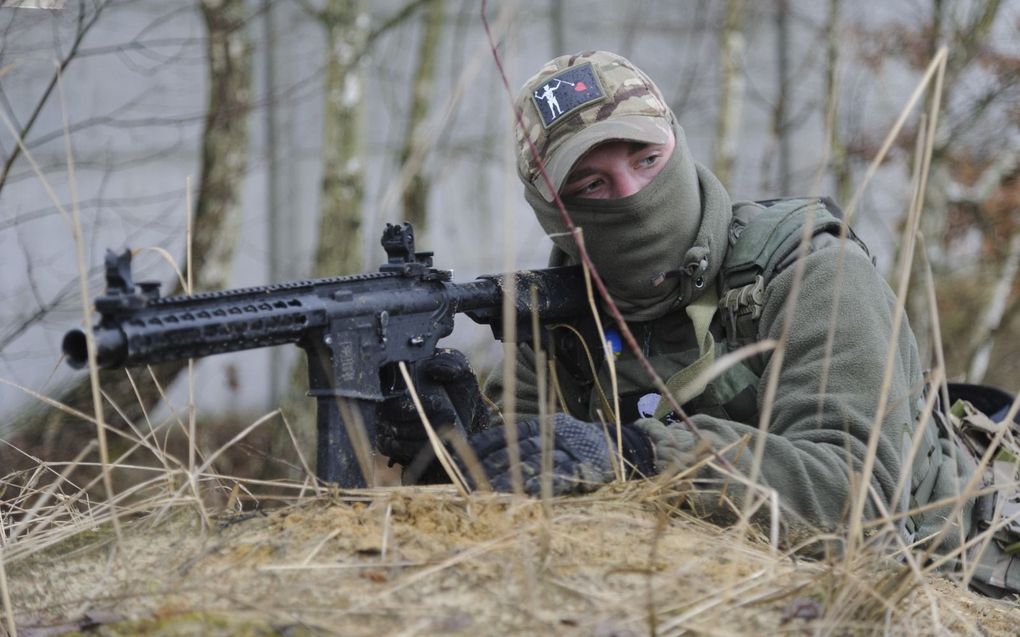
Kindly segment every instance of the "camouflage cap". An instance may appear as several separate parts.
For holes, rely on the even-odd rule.
[[[534,143],[555,189],[561,188],[573,164],[593,146],[608,140],[628,140],[649,143],[666,143],[671,135],[672,114],[658,88],[647,75],[623,57],[606,51],[590,51],[556,58],[546,64],[523,86],[515,104],[522,114],[523,127],[515,121],[515,137],[518,154],[518,171],[523,180],[534,185],[547,201],[553,201],[552,193],[541,176],[537,161],[528,144],[528,137]]]

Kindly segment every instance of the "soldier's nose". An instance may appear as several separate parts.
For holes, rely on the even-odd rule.
[[[617,177],[615,185],[616,187],[615,198],[621,198],[629,196],[638,192],[645,184],[643,180],[637,175],[627,171],[624,171]]]

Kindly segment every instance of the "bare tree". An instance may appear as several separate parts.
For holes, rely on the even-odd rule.
[[[94,5],[90,14],[86,5],[83,1],[77,15],[77,23],[73,40],[68,50],[61,58],[48,83],[25,122],[20,127],[18,137],[23,140],[28,137],[38,119],[40,114],[53,95],[59,79],[76,57],[87,34],[97,22],[108,3],[101,2]],[[6,184],[12,168],[21,154],[21,149],[20,145],[14,145],[0,168],[0,192]],[[0,89],[0,97],[4,102],[7,109],[13,115],[13,110],[8,106],[6,96]]]
[[[302,7],[322,25],[326,40],[326,60],[323,89],[325,102],[324,107],[322,158],[322,179],[320,185],[320,208],[313,276],[333,276],[359,271],[361,264],[361,241],[362,205],[364,194],[364,155],[361,136],[361,113],[364,89],[360,64],[372,44],[386,32],[408,20],[426,0],[411,0],[395,13],[373,28],[371,19],[358,0],[331,0],[318,10],[302,0]]]
[[[208,31],[209,89],[208,107],[202,139],[201,170],[194,223],[191,265],[197,290],[221,289],[228,285],[241,217],[240,198],[241,181],[246,171],[249,144],[248,119],[251,98],[252,46],[245,25],[250,15],[244,0],[201,0],[200,7]]]
[[[325,102],[323,128],[322,167],[319,219],[312,276],[334,276],[359,271],[361,264],[361,229],[364,192],[364,151],[361,135],[361,115],[364,95],[361,62],[371,46],[382,34],[409,19],[425,0],[411,0],[398,11],[373,28],[372,21],[358,0],[334,0],[317,9],[304,2],[303,8],[323,26],[326,42],[326,67],[323,88]],[[285,411],[293,422],[303,450],[311,451],[314,447],[314,401],[304,397],[308,387],[306,361],[301,357],[290,372],[290,390]],[[293,457],[293,445],[286,431],[279,431],[273,441],[273,455],[283,458]]]
[[[943,80],[942,105],[924,197],[924,210],[920,222],[943,316],[941,340],[945,346],[950,376],[963,375],[972,364],[975,350],[987,349],[986,339],[1002,330],[995,327],[994,315],[1009,315],[1008,305],[1003,307],[995,282],[1009,277],[1009,250],[1003,250],[1014,230],[1012,220],[992,214],[997,207],[975,197],[995,197],[1012,174],[999,159],[1011,159],[1020,138],[1020,125],[1013,106],[1020,97],[1020,56],[1007,44],[1016,33],[1016,10],[1000,0],[982,0],[966,3],[927,0],[928,18],[857,28],[867,30],[860,46],[865,67],[903,66],[917,72],[927,67],[940,47],[946,45],[949,51]],[[928,304],[929,277],[920,254],[912,264],[911,285],[905,302],[924,364],[932,364],[933,323]],[[852,144],[846,144],[848,156],[869,160],[875,146],[864,134]],[[906,171],[912,171],[914,132],[906,131],[901,138],[900,157],[906,158]],[[836,0],[830,0],[830,35],[842,29],[838,24]],[[832,143],[837,184],[840,179],[840,143],[836,137]],[[980,237],[981,248],[974,250],[975,237]],[[929,110],[935,94],[928,94]],[[976,325],[974,316],[986,317]],[[955,313],[967,316],[956,321]]]
[[[549,6],[549,17],[550,39],[552,50],[551,57],[567,54],[565,39],[564,0],[551,0]]]
[[[201,145],[200,176],[193,225],[193,243],[191,253],[192,278],[197,290],[219,289],[227,286],[240,218],[240,183],[247,166],[248,138],[247,116],[250,106],[251,70],[251,45],[245,26],[250,14],[243,0],[202,0],[199,6],[207,31],[208,80],[209,94]],[[144,410],[160,401],[160,388],[146,375],[138,374],[138,395],[122,370],[101,373],[103,391],[124,417],[133,420],[141,419]],[[69,431],[60,428],[65,415],[34,404],[18,417],[16,445],[52,450],[58,438],[65,447]],[[91,388],[87,378],[60,393],[57,400],[79,411],[88,412],[91,408]],[[187,364],[182,362],[158,366],[156,375],[163,386],[169,385]]]
[[[720,93],[718,105],[718,115],[713,163],[713,171],[725,187],[730,185],[735,160],[744,89],[744,81],[741,60],[744,51],[743,22],[745,8],[743,0],[726,0],[725,18],[720,35]]]
[[[443,34],[444,0],[426,0],[422,18],[423,24],[421,39],[418,50],[417,65],[413,79],[413,86],[404,143],[400,156],[401,171],[408,176],[401,195],[403,210],[403,219],[412,223],[419,233],[424,233],[427,221],[427,209],[429,190],[428,177],[424,174],[425,130],[430,103],[433,99],[437,57]]]
[[[360,131],[363,82],[357,65],[368,38],[368,16],[363,13],[359,0],[336,0],[325,4],[317,14],[326,36],[326,69],[324,81],[324,107],[322,161],[322,178],[320,186],[320,209],[316,249],[313,270],[315,277],[355,272],[361,264],[360,246],[361,210],[364,191],[363,177],[364,161]]]
[[[926,46],[918,47],[931,57],[944,41],[952,42],[952,54],[947,62],[942,103],[951,105],[938,132],[925,194],[925,214],[921,217],[920,230],[924,234],[929,252],[928,258],[937,275],[947,268],[945,247],[950,239],[947,233],[951,203],[949,193],[953,189],[955,167],[966,154],[958,143],[961,137],[967,130],[974,131],[981,123],[981,117],[974,117],[964,120],[955,116],[953,111],[954,97],[960,96],[963,79],[976,63],[980,62],[986,49],[986,42],[1000,12],[1001,4],[998,0],[987,0],[973,4],[970,11],[961,15],[959,7],[947,7],[942,0],[932,0],[931,22],[928,26]],[[919,256],[913,263],[912,284],[908,292],[906,306],[923,361],[931,360],[931,319],[929,315],[926,270]]]
[[[841,68],[842,0],[829,0],[829,14],[825,25],[826,59],[824,91],[824,118],[829,158],[828,164],[835,183],[835,194],[839,203],[848,203],[852,195],[852,175],[846,148],[841,135],[839,113],[839,98],[841,94],[840,70]]]
[[[325,70],[323,82],[324,103],[322,129],[320,201],[312,275],[316,277],[335,276],[354,272],[360,269],[362,208],[364,192],[364,156],[361,134],[361,112],[364,92],[360,66],[369,38],[369,19],[362,9],[360,0],[329,0],[319,10],[304,2],[303,7],[322,27],[325,39]],[[307,361],[301,355],[290,370],[289,387],[285,401],[285,412],[293,423],[302,451],[310,455],[314,448],[314,401],[305,396],[308,386]],[[273,435],[271,456],[286,461],[296,458],[289,434],[281,430]],[[267,475],[276,470],[267,466]]]
[[[789,52],[790,46],[789,23],[789,0],[776,0],[775,12],[777,76],[777,96],[773,110],[772,133],[778,144],[778,179],[779,195],[784,196],[790,195],[791,161],[790,136],[787,130],[788,117],[789,69]]]

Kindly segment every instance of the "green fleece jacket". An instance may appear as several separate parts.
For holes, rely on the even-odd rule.
[[[940,436],[934,421],[919,430],[923,439],[913,467],[904,467],[921,408],[924,381],[913,334],[904,319],[897,338],[892,338],[896,298],[862,249],[850,244],[841,263],[839,248],[830,240],[808,254],[781,369],[773,352],[763,354],[761,374],[751,391],[750,410],[714,407],[698,410],[696,400],[686,406],[693,422],[716,451],[750,436],[744,451],[725,454],[731,463],[745,475],[750,475],[765,389],[772,375],[779,375],[758,482],[777,491],[787,530],[835,530],[845,525],[851,505],[850,472],[861,472],[875,420],[890,347],[894,349],[892,377],[879,437],[871,484],[887,509],[901,511],[954,495],[973,470],[973,462]],[[681,309],[654,321],[629,325],[659,373],[666,379],[698,356],[690,321]],[[696,437],[684,424],[641,418],[635,422],[653,443],[657,471],[687,467],[701,457]],[[765,291],[763,311],[758,326],[758,339],[779,339],[790,303],[795,267],[787,267],[772,278]],[[581,419],[596,420],[596,374],[583,379],[562,369],[558,375],[562,409]],[[516,365],[516,411],[519,420],[538,413],[533,351],[521,345]],[[641,394],[655,391],[628,351],[623,351],[616,362],[623,403]],[[926,537],[940,529],[950,506],[909,516],[900,530],[907,539]],[[943,540],[943,549],[955,546],[970,531],[970,506],[962,511],[962,524]],[[496,372],[485,386],[487,395],[502,404],[502,378]],[[830,358],[825,357],[831,314],[837,302],[839,316]],[[729,515],[715,497],[707,497],[699,504],[723,519]],[[900,475],[906,475],[905,496],[891,503]],[[727,492],[739,507],[745,494],[731,484]],[[717,314],[713,328],[718,343],[726,341]],[[864,514],[871,519],[879,513],[870,497]],[[697,477],[701,481],[719,478],[706,468]]]

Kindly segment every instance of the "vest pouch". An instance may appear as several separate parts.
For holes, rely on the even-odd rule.
[[[976,460],[982,457],[1002,427],[1008,426],[1012,429],[1001,437],[1001,443],[993,453],[982,477],[982,487],[994,487],[992,494],[975,499],[972,538],[984,533],[989,535],[972,546],[968,553],[971,561],[975,564],[971,586],[986,595],[996,597],[1020,593],[1020,485],[1020,426],[1014,423],[995,422],[969,401],[958,397],[949,411],[949,419],[964,444]],[[979,391],[971,396],[978,396],[982,406],[991,410],[1001,411],[1001,405],[993,404],[995,397],[1000,402],[1011,398],[1007,393],[988,388],[988,392]],[[982,386],[966,386],[971,390],[979,390]],[[992,402],[982,401],[981,397],[992,397]],[[951,398],[961,393],[950,391]]]

